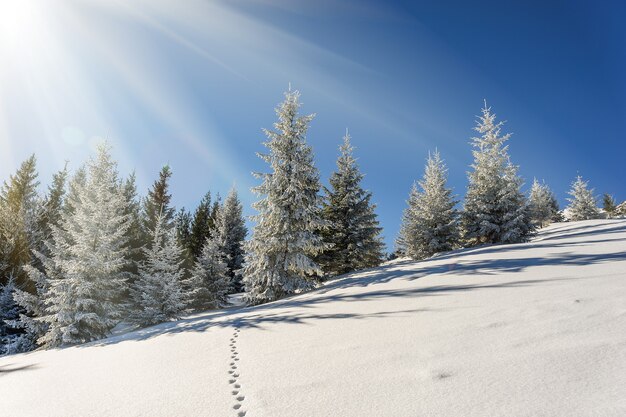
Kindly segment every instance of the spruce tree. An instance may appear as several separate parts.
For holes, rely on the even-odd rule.
[[[171,195],[169,191],[169,183],[172,173],[169,165],[164,165],[160,171],[159,176],[150,189],[147,196],[144,200],[143,209],[143,223],[144,241],[150,241],[152,234],[156,227],[157,219],[160,216],[164,218],[164,224],[171,224],[176,210],[171,205]]]
[[[150,325],[180,318],[187,310],[190,301],[189,296],[189,291],[185,289],[184,272],[182,267],[183,259],[183,249],[176,238],[176,230],[168,224],[166,216],[157,216],[150,244],[144,248],[144,260],[139,269],[139,275],[132,290],[133,297],[137,307],[130,319],[141,325]]]
[[[221,308],[228,305],[228,294],[231,287],[231,280],[228,274],[227,264],[225,260],[225,254],[221,251],[219,242],[217,237],[211,237],[206,239],[205,244],[192,270],[190,282],[192,306],[198,310],[204,310]]]
[[[52,179],[42,203],[42,209],[38,221],[38,228],[41,234],[41,238],[37,250],[41,252],[46,250],[43,242],[51,237],[53,226],[58,226],[61,218],[63,204],[66,193],[66,189],[68,174],[67,163],[64,168],[53,175]]]
[[[420,193],[417,182],[413,182],[408,199],[406,202],[407,206],[403,212],[400,228],[398,235],[395,242],[395,249],[394,253],[396,257],[405,256],[410,256],[408,251],[411,251],[408,246],[413,246],[413,237],[417,234],[416,219],[416,211],[419,205]]]
[[[144,245],[141,222],[141,204],[138,196],[136,184],[136,177],[134,171],[123,183],[122,191],[125,202],[125,214],[128,218],[129,222],[129,226],[126,234],[129,250],[129,261],[125,270],[129,273],[130,283],[135,279],[138,272],[138,265],[142,260],[142,249]]]
[[[555,194],[551,191],[550,192],[550,202],[551,216],[550,221],[553,222],[563,222],[564,218],[562,212],[561,212],[559,204]]]
[[[313,286],[317,276],[321,275],[321,270],[313,258],[322,250],[324,245],[318,233],[323,224],[320,216],[319,173],[314,165],[313,152],[306,142],[306,131],[314,115],[299,116],[299,91],[290,91],[285,94],[285,100],[276,110],[278,120],[274,125],[275,130],[265,130],[268,140],[264,143],[270,153],[258,155],[270,166],[271,172],[255,174],[263,182],[252,190],[262,198],[252,205],[259,213],[252,218],[256,222],[251,240],[247,242],[243,278],[246,291],[245,301],[254,305],[275,300]]]
[[[458,226],[457,213],[454,207],[457,203],[452,196],[452,190],[446,187],[447,177],[447,169],[437,150],[431,155],[429,155],[422,180],[418,182],[420,190],[414,185],[410,194],[407,207],[404,214],[401,229],[402,236],[400,240],[403,246],[405,255],[415,259],[422,259],[433,255],[437,253],[452,250],[458,243]]]
[[[225,200],[221,209],[219,210],[217,219],[216,234],[220,250],[224,253],[227,265],[227,273],[230,278],[233,292],[239,292],[243,289],[241,281],[241,270],[244,258],[244,241],[247,234],[247,230],[243,216],[243,208],[238,196],[236,189],[232,188]]]
[[[127,274],[124,270],[128,261],[129,252],[127,234],[130,224],[124,194],[118,177],[116,163],[112,160],[108,145],[100,145],[95,158],[90,159],[85,170],[81,170],[72,180],[66,208],[62,215],[59,227],[53,227],[52,237],[48,244],[51,256],[45,267],[48,284],[45,322],[49,325],[47,331],[39,342],[47,346],[56,346],[86,342],[106,337],[121,318],[124,308],[120,301],[126,289]]]
[[[468,246],[486,243],[513,243],[527,240],[533,233],[534,229],[531,222],[527,202],[520,189],[522,182],[517,173],[517,167],[510,163],[506,142],[511,134],[500,135],[503,122],[496,123],[496,115],[485,105],[474,129],[481,135],[472,139],[474,161],[472,165],[473,171],[468,173],[469,183],[461,219],[463,239]]]
[[[567,210],[569,219],[575,221],[593,219],[598,218],[599,214],[596,198],[594,196],[594,190],[588,188],[588,182],[583,180],[582,176],[577,176],[577,179],[572,184],[569,194],[572,197],[567,199],[570,203]]]
[[[15,288],[14,299],[20,308],[19,318],[13,321],[12,326],[20,331],[19,337],[15,339],[13,352],[24,352],[38,348],[38,340],[47,332],[47,326],[43,318],[46,313],[46,303],[48,286],[48,279],[45,273],[46,266],[50,266],[49,256],[50,252],[46,243],[52,236],[53,227],[58,227],[61,219],[68,173],[66,165],[62,170],[54,174],[52,181],[44,198],[38,219],[38,228],[41,239],[33,251],[33,256],[30,264],[23,267],[28,277],[30,291]]]
[[[607,193],[606,192],[603,196],[603,208],[607,216],[607,218],[611,218],[615,215],[616,207],[616,203],[613,197]]]
[[[4,183],[0,190],[0,206],[5,207],[0,213],[0,239],[10,240],[12,244],[10,253],[5,254],[4,266],[0,273],[0,284],[7,284],[9,275],[14,278],[16,287],[34,291],[23,266],[30,264],[32,257],[32,252],[40,242],[41,236],[37,221],[40,216],[42,204],[37,192],[38,184],[36,166],[36,159],[33,155],[22,163],[14,175],[11,175],[8,181]]]
[[[554,215],[553,208],[553,196],[547,185],[534,179],[530,192],[529,203],[530,216],[533,223],[540,227],[543,227],[549,223]]]
[[[216,226],[214,217],[219,209],[219,203],[217,200],[214,204],[211,200],[211,193],[207,192],[194,212],[190,225],[189,250],[194,260],[199,256],[206,241],[206,239],[214,235]]]
[[[364,176],[359,170],[356,160],[353,155],[354,148],[350,142],[350,137],[347,131],[340,148],[340,155],[337,161],[337,170],[330,177],[330,188],[324,188],[325,194],[322,209],[322,217],[326,224],[321,235],[327,247],[317,259],[325,273],[332,276],[379,265],[382,261],[384,244],[380,235],[382,230],[379,225],[375,211],[375,205],[371,203],[372,193],[363,189],[361,185]]]

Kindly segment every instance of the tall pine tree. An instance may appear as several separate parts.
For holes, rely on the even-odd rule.
[[[231,280],[228,274],[227,264],[225,260],[225,255],[222,251],[217,237],[211,237],[206,239],[205,244],[192,270],[190,282],[192,306],[198,310],[204,310],[221,308],[228,305],[228,294],[231,287]]]
[[[567,209],[569,219],[575,221],[585,220],[598,218],[599,214],[596,197],[594,195],[594,190],[588,188],[588,182],[583,180],[582,176],[577,176],[577,180],[572,183],[571,189],[569,192],[571,198],[567,198],[570,203]]]
[[[193,215],[190,226],[189,246],[188,248],[194,260],[199,257],[207,238],[214,236],[216,227],[215,217],[219,209],[219,200],[212,202],[211,193],[207,192],[196,209]]]
[[[247,230],[243,216],[243,208],[238,196],[236,189],[232,188],[218,213],[217,219],[216,232],[218,242],[220,250],[224,253],[227,265],[227,273],[231,280],[232,287],[231,291],[238,292],[242,290],[241,275],[240,269],[242,268],[244,257],[244,241],[247,234]]]
[[[488,243],[513,243],[527,240],[535,232],[531,222],[527,203],[525,197],[521,191],[522,181],[517,172],[517,167],[510,163],[506,141],[510,138],[510,134],[501,135],[502,122],[496,123],[496,116],[486,104],[474,130],[481,135],[472,139],[474,161],[472,165],[473,171],[468,173],[469,184],[461,220],[463,239],[466,244],[473,245]]]
[[[252,190],[262,198],[252,205],[259,213],[252,218],[256,221],[251,240],[245,245],[244,283],[246,291],[245,299],[248,303],[257,304],[272,301],[312,286],[317,276],[321,274],[319,266],[313,259],[323,248],[323,242],[318,233],[323,224],[320,216],[319,175],[313,159],[313,152],[306,142],[306,131],[314,115],[298,116],[300,92],[290,91],[285,94],[285,100],[276,110],[278,120],[274,125],[275,130],[265,130],[268,140],[264,143],[270,153],[258,155],[270,166],[271,172],[255,174],[263,182]]]
[[[540,183],[535,178],[530,191],[529,203],[529,207],[531,218],[534,224],[540,227],[543,227],[550,223],[554,215],[553,210],[553,195],[548,186],[544,183]]]
[[[324,188],[325,194],[322,209],[322,217],[326,224],[321,234],[327,247],[317,259],[325,273],[331,276],[338,275],[365,268],[377,266],[382,262],[384,246],[381,236],[382,229],[379,225],[375,211],[375,205],[371,203],[372,193],[363,189],[361,185],[364,176],[359,170],[356,160],[353,155],[354,148],[350,142],[350,137],[347,131],[340,148],[340,155],[337,161],[337,170],[330,177],[330,188]]]
[[[0,212],[0,239],[11,241],[11,250],[4,255],[4,266],[0,273],[0,284],[6,284],[10,275],[14,278],[16,287],[30,291],[35,291],[28,278],[23,266],[29,265],[32,260],[32,251],[37,247],[42,237],[38,226],[38,220],[41,214],[41,200],[37,193],[39,183],[37,179],[38,175],[36,169],[36,157],[32,155],[20,165],[19,169],[5,182],[0,190],[0,205],[5,209]]]
[[[149,242],[152,234],[156,227],[157,219],[163,217],[165,224],[171,224],[176,210],[171,205],[171,195],[169,191],[169,181],[172,175],[169,165],[164,165],[160,171],[159,176],[150,189],[147,196],[144,200],[143,209],[143,223],[144,241]]]
[[[452,190],[446,187],[447,177],[447,170],[439,152],[435,151],[432,155],[429,154],[423,178],[418,183],[420,190],[414,185],[409,196],[408,205],[404,213],[399,242],[404,254],[414,259],[422,259],[433,255],[437,253],[452,250],[458,243],[458,224],[457,213],[454,207],[457,203],[452,196]]]
[[[150,244],[144,250],[144,260],[139,269],[139,276],[134,285],[132,292],[137,307],[131,317],[135,322],[141,325],[151,325],[179,318],[187,310],[190,301],[188,290],[185,286],[183,264],[183,250],[176,236],[176,230],[168,223],[166,217],[157,215],[156,221]]]
[[[48,277],[47,310],[44,319],[48,325],[47,333],[39,341],[47,346],[55,346],[87,342],[107,336],[120,319],[124,310],[120,300],[126,288],[127,274],[124,270],[128,261],[129,251],[127,237],[130,221],[126,211],[126,202],[118,176],[116,163],[112,160],[108,145],[100,145],[96,157],[89,161],[85,171],[79,171],[70,185],[67,210],[63,212],[59,227],[53,227],[52,239],[48,243],[51,256],[45,270]]]

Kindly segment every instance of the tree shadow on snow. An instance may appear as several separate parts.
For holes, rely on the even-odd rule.
[[[510,250],[582,245],[588,242],[558,243],[543,244],[540,240],[547,240],[543,234],[543,239],[525,244],[515,245],[488,246],[481,248],[462,249],[429,259],[438,263],[429,262],[401,261],[343,276],[317,289],[259,306],[233,308],[202,313],[174,322],[165,323],[83,345],[84,347],[108,345],[126,341],[140,341],[158,336],[186,332],[203,332],[211,328],[237,327],[242,328],[263,328],[267,324],[275,323],[304,324],[310,325],[319,320],[355,320],[430,312],[435,310],[420,309],[395,311],[322,313],[315,313],[316,306],[325,304],[327,309],[332,307],[329,303],[341,301],[363,301],[404,297],[442,296],[450,293],[541,285],[553,282],[583,278],[569,278],[510,280],[479,284],[449,285],[435,285],[420,287],[381,289],[374,285],[400,279],[412,281],[430,275],[487,276],[506,273],[511,274],[519,273],[530,267],[557,266],[580,266],[626,260],[626,252],[595,254],[577,254],[570,252],[550,254],[544,257],[529,257],[510,259],[467,259],[467,255],[494,253],[503,250]],[[622,222],[617,226],[596,231],[588,230],[586,226],[569,230],[568,237],[589,236],[601,234],[626,232],[626,222]],[[626,239],[599,239],[594,242],[613,242]],[[361,286],[361,290],[347,292],[342,290]],[[555,235],[554,239],[561,238],[562,234]]]
[[[6,365],[0,366],[0,376],[2,376],[8,373],[26,370],[32,370],[38,367],[36,364],[31,364],[13,367],[11,366],[13,365],[10,364]]]

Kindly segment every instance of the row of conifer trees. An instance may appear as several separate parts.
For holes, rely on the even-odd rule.
[[[336,168],[323,188],[306,135],[313,116],[299,114],[301,104],[298,91],[288,91],[276,110],[277,120],[272,129],[265,130],[267,152],[258,156],[268,164],[267,172],[255,174],[261,183],[252,190],[260,197],[254,204],[252,236],[246,241],[247,230],[237,192],[233,189],[223,202],[207,193],[194,212],[173,208],[168,184],[173,171],[165,165],[144,199],[138,196],[134,175],[121,179],[107,145],[100,146],[96,155],[70,176],[66,167],[56,174],[44,195],[39,194],[35,156],[28,159],[0,190],[0,323],[1,353],[81,343],[105,337],[121,322],[149,325],[178,318],[191,311],[226,307],[229,293],[244,291],[247,304],[259,304],[312,288],[325,278],[379,265],[384,259],[384,244],[371,193],[361,186],[364,175],[360,172],[348,132],[344,135]],[[485,104],[475,128],[478,134],[472,141],[474,161],[462,210],[447,184],[447,169],[437,150],[427,160],[424,176],[411,190],[397,241],[396,254],[419,259],[462,246],[523,242],[532,236],[536,228],[561,219],[555,196],[546,185],[534,180],[528,199],[523,193],[517,166],[511,164],[506,143],[510,135],[501,133],[502,124]],[[574,183],[570,208],[572,219],[592,218],[598,214],[593,194],[581,177]]]

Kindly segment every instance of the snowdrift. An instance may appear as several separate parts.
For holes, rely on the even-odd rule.
[[[626,220],[599,220],[551,225],[530,243],[459,250],[421,262],[399,260],[383,266],[342,277],[313,292],[258,307],[209,312],[85,345],[0,358],[0,416],[49,416],[292,416],[626,416]]]

